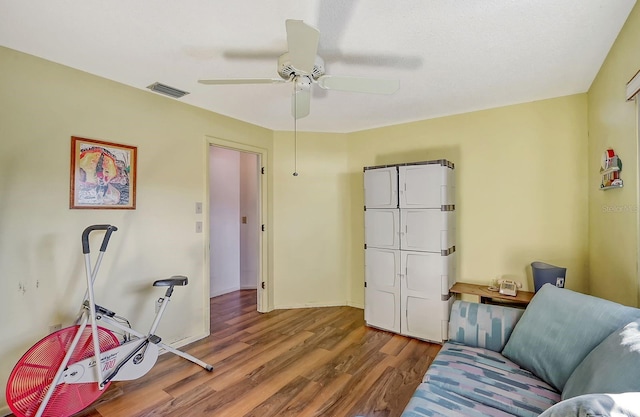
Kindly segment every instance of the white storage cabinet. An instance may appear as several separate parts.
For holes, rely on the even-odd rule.
[[[426,340],[441,342],[447,339],[447,330],[450,308],[454,298],[449,296],[449,290],[455,282],[455,189],[452,163],[445,160],[438,160],[412,164],[364,168],[365,198],[365,318],[367,325]]]

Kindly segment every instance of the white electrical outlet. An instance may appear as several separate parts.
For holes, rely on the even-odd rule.
[[[202,202],[196,202],[195,205],[195,214],[202,214]]]
[[[202,221],[196,221],[195,232],[198,233],[202,233],[203,223]]]

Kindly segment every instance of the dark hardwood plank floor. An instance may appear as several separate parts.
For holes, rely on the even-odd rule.
[[[214,365],[212,373],[172,354],[162,354],[153,370],[139,380],[114,383],[98,402],[78,415],[86,417],[185,416],[263,417],[282,416],[310,417],[399,416],[441,346],[366,327],[362,310],[350,307],[337,307],[279,310],[264,314],[256,312],[256,290],[243,290],[211,299],[211,335],[182,349]]]

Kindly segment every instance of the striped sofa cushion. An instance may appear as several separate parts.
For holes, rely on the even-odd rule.
[[[422,383],[417,389],[400,417],[508,417],[513,415],[494,408],[489,407],[477,402],[427,383]]]
[[[498,352],[502,351],[516,324],[523,314],[524,310],[516,308],[486,304],[481,304],[457,300],[453,304],[450,315],[449,330],[449,337],[451,341],[463,343],[468,346],[486,348]]]
[[[535,417],[560,400],[560,394],[548,384],[540,380],[530,372],[521,368],[498,353],[488,349],[471,347],[453,342],[447,342],[433,361],[423,380],[436,387],[446,390],[482,404],[522,417]]]

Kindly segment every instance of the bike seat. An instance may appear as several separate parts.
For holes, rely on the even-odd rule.
[[[168,279],[156,280],[153,284],[153,286],[184,286],[188,284],[188,278],[184,276],[172,276],[172,277]]]

